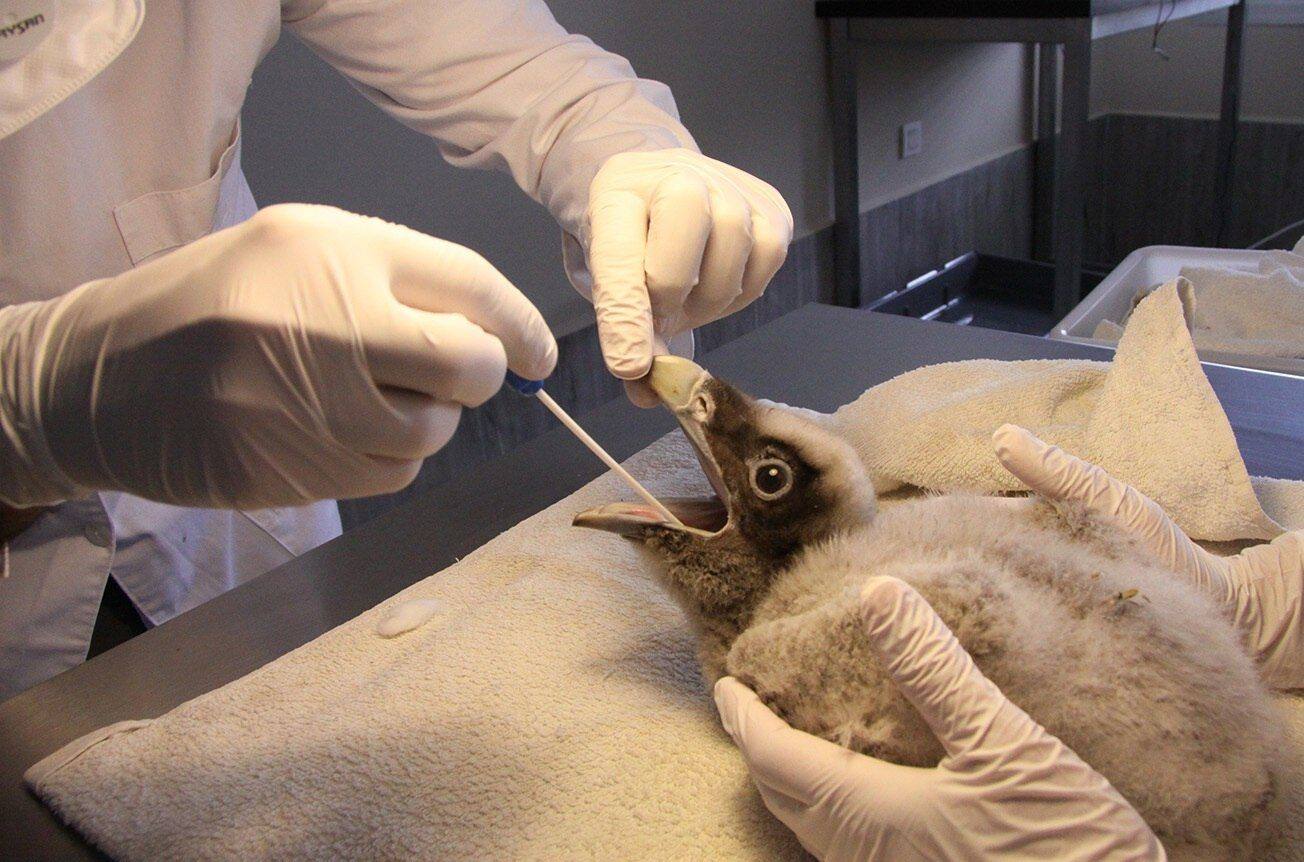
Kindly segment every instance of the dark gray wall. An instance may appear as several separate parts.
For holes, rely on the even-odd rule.
[[[1092,121],[1093,162],[1089,186],[1086,253],[1089,261],[1112,266],[1136,248],[1158,244],[1219,246],[1217,218],[1217,121],[1179,117],[1109,114]],[[1304,124],[1246,121],[1239,126],[1232,191],[1232,216],[1223,245],[1243,248],[1304,217]]]

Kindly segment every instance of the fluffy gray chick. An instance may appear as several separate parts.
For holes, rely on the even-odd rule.
[[[797,410],[752,399],[685,360],[662,357],[654,364],[651,386],[677,417],[716,493],[711,499],[666,501],[686,526],[666,525],[645,505],[619,503],[580,514],[575,523],[643,540],[665,562],[664,581],[700,631],[700,662],[708,682],[729,673],[753,688],[767,705],[795,727],[867,754],[905,765],[933,766],[943,757],[942,747],[869,650],[856,609],[859,587],[872,575],[893,575],[911,584],[929,601],[983,671],[1007,696],[1108,778],[1149,823],[1174,859],[1249,858],[1275,792],[1274,756],[1282,733],[1269,697],[1229,624],[1208,601],[1116,530],[1040,499],[951,495],[926,498],[877,513],[872,487],[851,447]]]

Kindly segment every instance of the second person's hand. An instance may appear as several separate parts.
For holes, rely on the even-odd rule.
[[[163,502],[194,506],[253,508],[396,491],[414,479],[423,459],[449,441],[463,406],[478,406],[500,389],[507,366],[530,380],[548,377],[556,363],[556,344],[536,308],[481,256],[464,247],[382,221],[322,206],[284,205],[265,209],[243,224],[219,232],[119,276],[89,283],[55,300],[6,309],[0,321],[7,374],[0,394],[1,417],[17,434],[0,498],[21,506],[52,502],[89,490],[120,490]]]
[[[776,189],[750,174],[686,148],[618,154],[607,160],[591,182],[586,247],[601,347],[609,370],[624,381],[637,381],[648,373],[654,355],[667,352],[670,339],[741,309],[760,296],[785,259],[794,228],[790,209]],[[649,406],[655,401],[636,384],[627,387],[634,402]]]
[[[768,709],[751,690],[729,676],[716,683],[715,697],[723,724],[737,744],[767,807],[820,859],[853,862],[885,860],[1163,860],[1166,853],[1149,827],[1108,781],[1009,700],[983,674],[937,614],[913,588],[893,577],[874,577],[862,589],[861,606],[868,642],[899,688],[926,721],[946,751],[939,766],[929,769],[900,766],[862,755],[793,728]]]
[[[1100,468],[1042,441],[1019,426],[1005,425],[995,431],[993,442],[998,459],[1014,476],[1047,499],[1075,502],[1119,527],[1154,553],[1163,564],[1185,577],[1221,605],[1241,633],[1258,664],[1263,681],[1278,689],[1304,689],[1304,531],[1290,532],[1229,557],[1219,557],[1197,546],[1155,501]]]

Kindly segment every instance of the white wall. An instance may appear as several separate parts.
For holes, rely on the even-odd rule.
[[[1225,31],[1220,14],[1213,22],[1198,20],[1176,22],[1160,30],[1159,44],[1168,59],[1152,50],[1150,29],[1098,41],[1094,47],[1092,109],[1094,115],[1109,112],[1216,118],[1219,112]],[[1256,24],[1253,14],[1245,36],[1242,116],[1247,119],[1280,122],[1304,122],[1304,14],[1300,24]]]

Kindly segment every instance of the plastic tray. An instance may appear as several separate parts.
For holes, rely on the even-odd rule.
[[[1146,290],[1177,277],[1182,268],[1189,266],[1215,267],[1236,270],[1256,270],[1266,251],[1170,246],[1149,246],[1134,251],[1117,267],[1050,332],[1051,338],[1077,343],[1113,347],[1114,343],[1091,338],[1099,322],[1106,319],[1121,323],[1130,311],[1133,300],[1139,291]],[[1250,355],[1203,349],[1199,351],[1201,359],[1208,362],[1304,376],[1304,360]]]

